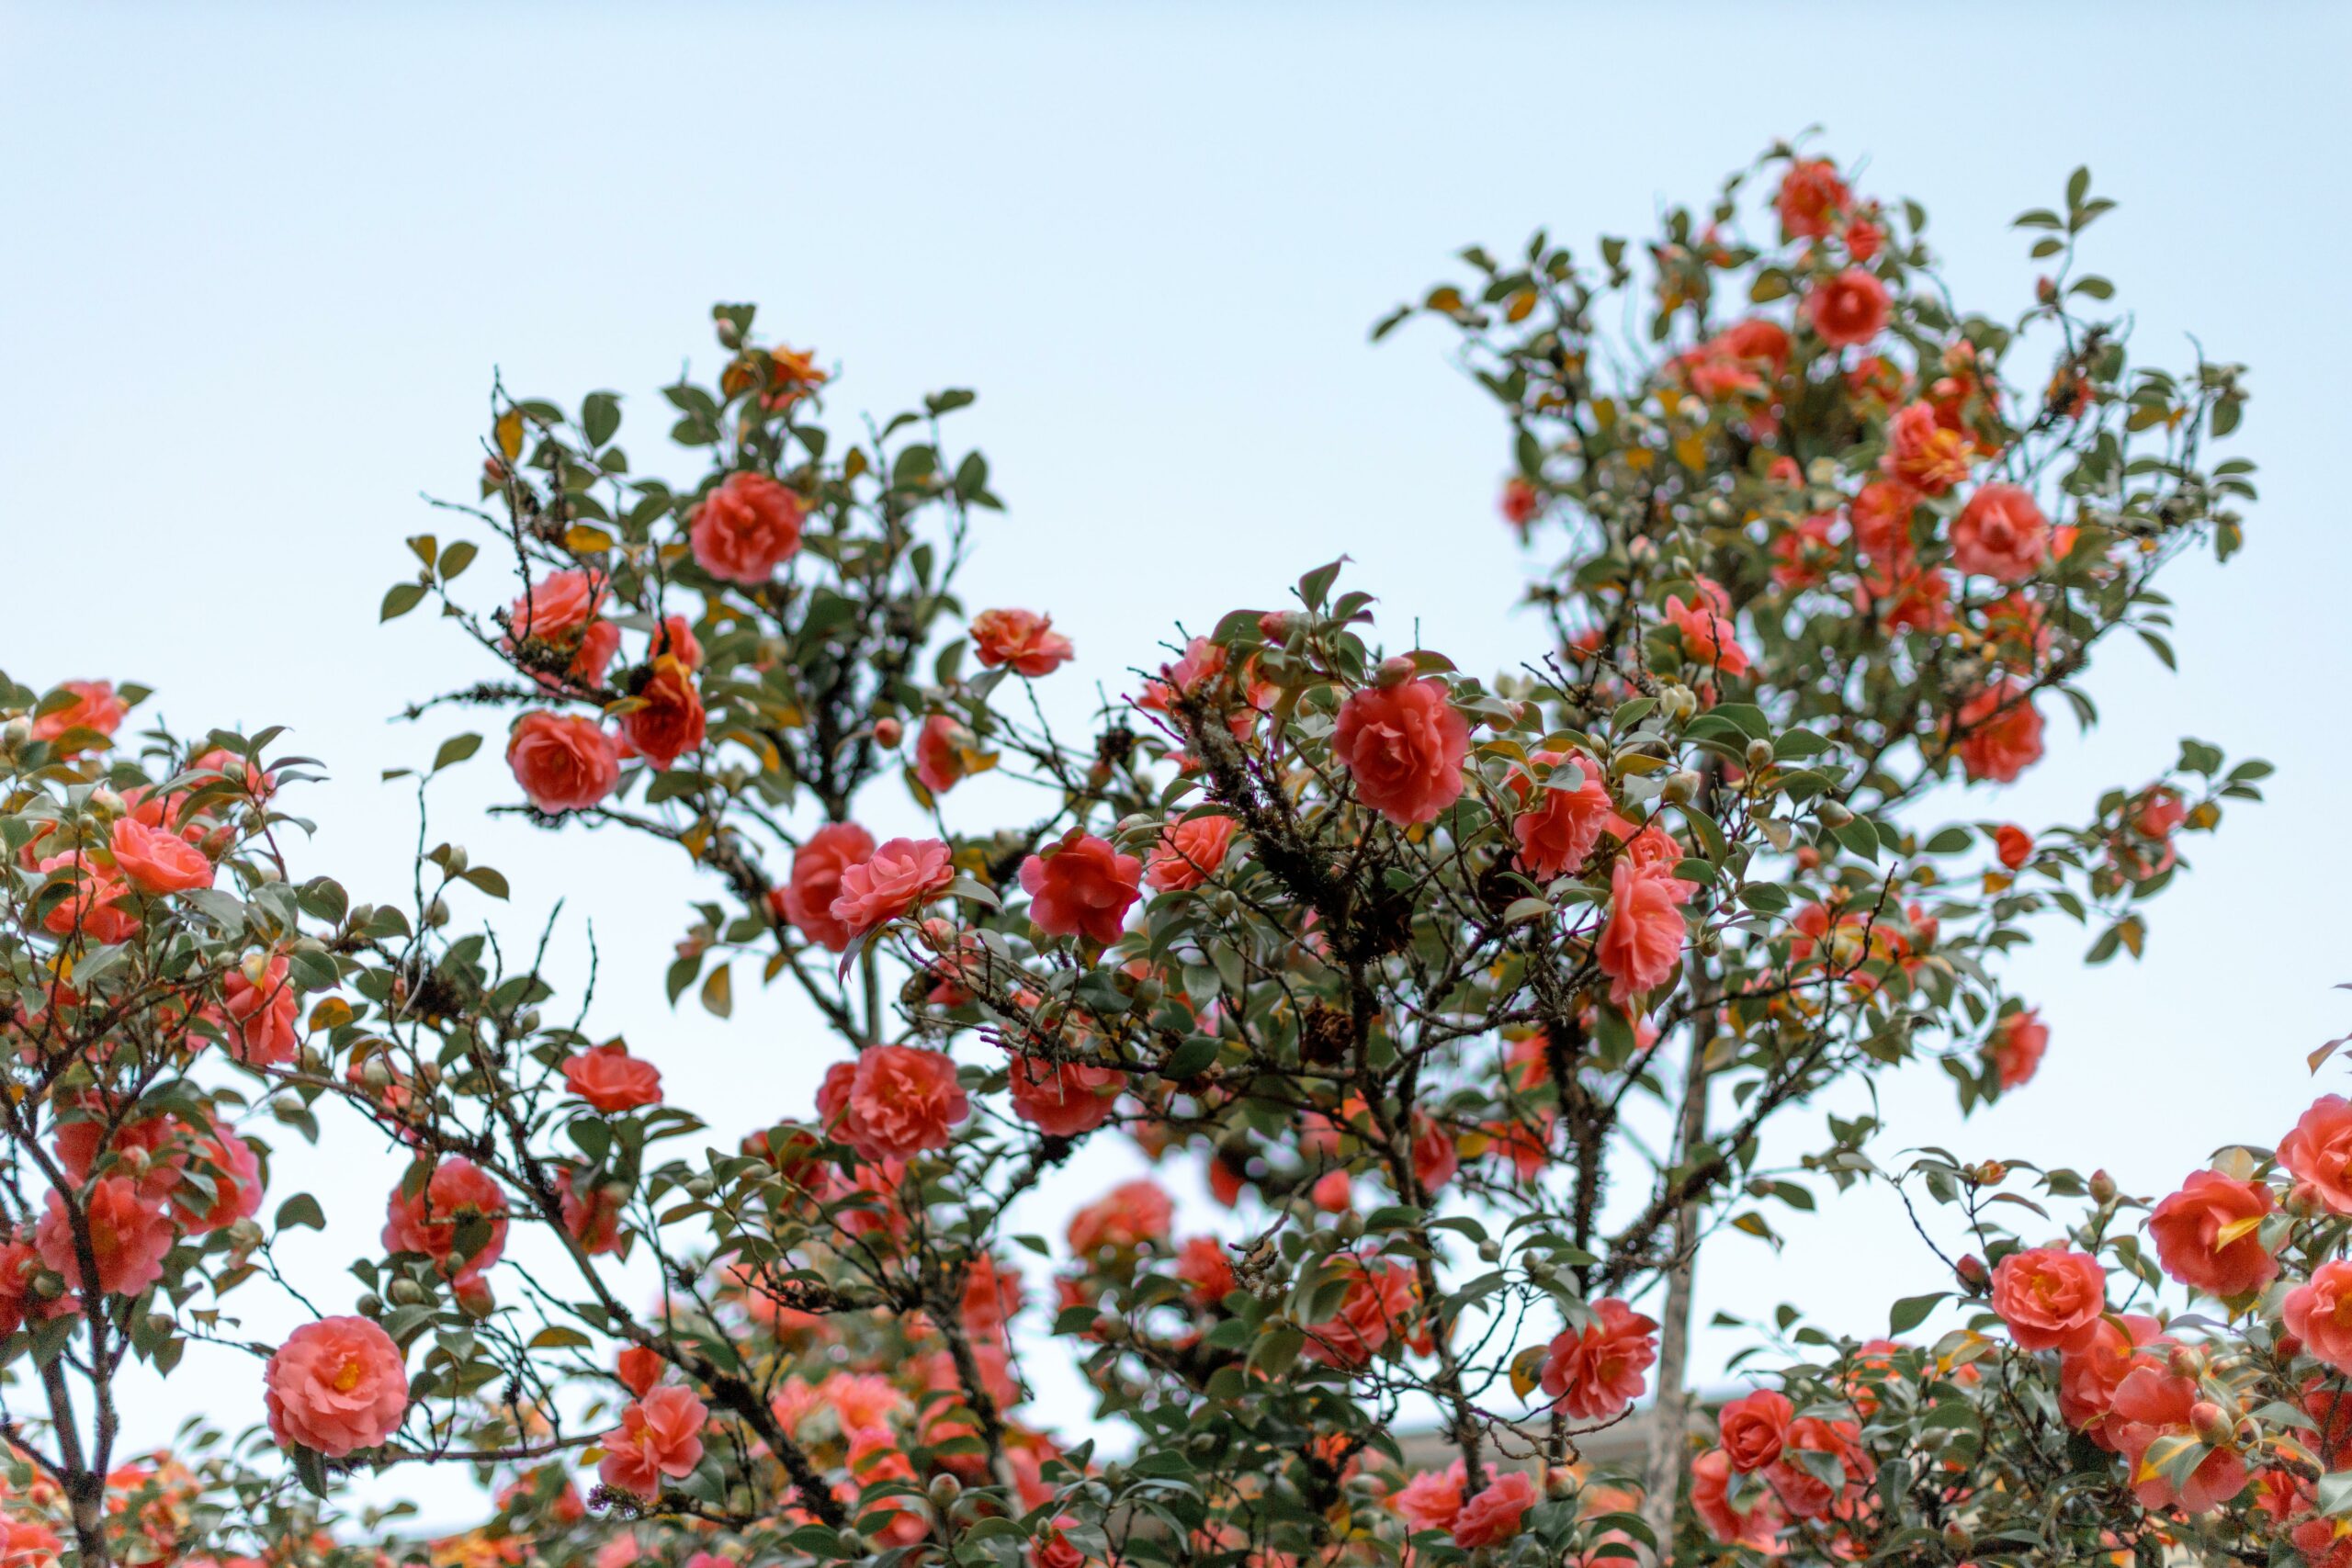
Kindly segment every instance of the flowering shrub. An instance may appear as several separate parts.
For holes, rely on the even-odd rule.
[[[1191,638],[1072,738],[1023,691],[1082,657],[1040,606],[964,606],[956,578],[996,500],[986,460],[944,444],[961,390],[844,437],[822,423],[826,372],[719,307],[720,376],[666,389],[691,479],[650,478],[622,453],[620,400],[501,400],[465,536],[420,536],[383,618],[432,603],[495,671],[411,710],[498,715],[516,812],[551,831],[645,833],[713,877],[665,980],[722,1017],[751,981],[790,987],[836,1041],[813,1104],[690,1110],[667,1101],[659,1061],[548,1019],[549,985],[456,911],[508,886],[451,842],[429,852],[405,912],[293,879],[277,801],[302,771],[261,737],[123,737],[130,691],[8,691],[6,971],[12,1042],[7,1354],[46,1414],[9,1428],[21,1549],[99,1561],[224,1552],[291,1560],[362,1551],[321,1531],[353,1470],[459,1461],[493,1483],[481,1523],[416,1549],[447,1562],[1140,1562],[1735,1555],[2043,1562],[2093,1550],[2336,1552],[2327,1381],[2351,1363],[2352,1263],[2337,1262],[2352,1111],[2324,1101],[2278,1156],[2237,1150],[2148,1216],[2098,1179],[2036,1172],[2049,1195],[2094,1206],[2064,1237],[1994,1228],[2024,1173],[1933,1156],[1896,1178],[1872,1163],[1873,1121],[1830,1118],[1821,1146],[1768,1164],[1762,1139],[1826,1088],[1932,1058],[1968,1108],[2020,1089],[2052,1042],[2001,962],[2054,913],[2088,928],[2092,963],[2143,949],[2149,901],[2266,770],[2200,744],[2069,824],[1934,819],[2036,763],[2100,642],[2128,628],[2170,660],[2155,574],[2188,547],[2235,548],[2249,465],[2206,460],[2245,400],[2236,367],[2135,369],[2075,245],[2105,207],[2086,187],[2021,221],[2053,270],[2014,322],[1954,312],[1935,279],[1918,208],[1858,197],[1830,163],[1776,150],[1758,238],[1737,179],[1705,218],[1675,209],[1638,274],[1615,239],[1588,266],[1544,238],[1385,321],[1442,320],[1513,425],[1504,515],[1554,558],[1531,589],[1554,634],[1521,671],[1481,682],[1434,650],[1387,644],[1336,561]],[[1788,1365],[1720,1413],[1720,1442],[1688,1445],[1691,1258],[1724,1229],[1770,1239],[1822,1190],[1897,1179],[1953,1207],[1954,1293],[1974,1314],[1936,1344],[1838,1344],[1781,1322],[1750,1348]],[[212,1297],[277,1274],[272,1237],[318,1213],[296,1194],[262,1224],[266,1121],[311,1136],[330,1114],[388,1151],[382,1251],[355,1264],[363,1293],[258,1354],[251,1438],[113,1480],[116,1378],[222,1332]],[[1109,1137],[1200,1171],[1230,1217],[1182,1213],[1155,1179],[1068,1193],[1072,1150]],[[1074,1356],[1126,1450],[1065,1446],[1029,1401],[1022,1359]],[[1654,1396],[1642,1472],[1605,1475],[1578,1449]],[[969,820],[957,787],[993,768],[1036,802],[1012,824]],[[1062,1246],[1011,1230],[1008,1209],[1031,1192],[1069,1200]],[[2224,1301],[2232,1322],[2156,1314],[2163,1274]],[[141,1497],[169,1472],[187,1526],[160,1544]],[[903,789],[929,827],[878,832],[875,802]],[[1399,1428],[1442,1432],[1449,1464],[1408,1462]],[[439,745],[435,773],[481,750],[471,731]],[[1896,1334],[1939,1304],[1896,1303]]]

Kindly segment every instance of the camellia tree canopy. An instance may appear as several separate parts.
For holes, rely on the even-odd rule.
[[[2072,920],[2095,964],[2143,946],[2149,901],[2267,770],[2196,741],[2066,822],[2026,829],[1993,804],[2075,717],[2096,649],[2127,630],[2171,662],[2159,571],[2187,549],[2234,550],[2252,465],[2211,457],[2245,399],[2237,366],[2141,368],[2076,244],[2104,209],[2084,176],[2019,223],[2045,273],[2014,317],[1963,313],[1938,282],[1919,207],[1863,197],[1828,159],[1782,147],[1641,250],[1610,239],[1582,261],[1541,235],[1381,322],[1440,321],[1511,425],[1503,511],[1539,560],[1527,662],[1485,682],[1385,631],[1338,562],[1228,606],[1070,734],[1035,695],[1078,656],[1042,607],[965,605],[956,581],[1000,506],[986,461],[945,444],[963,390],[836,435],[816,356],[758,337],[750,307],[718,308],[719,376],[667,388],[679,479],[649,478],[622,453],[620,400],[496,400],[481,494],[383,600],[386,620],[426,605],[481,650],[482,679],[412,708],[502,724],[516,811],[551,832],[650,835],[708,877],[665,978],[722,1017],[747,985],[787,987],[833,1042],[814,1103],[671,1104],[657,1057],[601,1035],[493,923],[505,878],[444,841],[396,898],[364,904],[301,861],[299,760],[263,735],[134,733],[135,687],[0,688],[8,881],[0,963],[9,1065],[0,1281],[11,1561],[516,1563],[1249,1564],[1758,1559],[2041,1564],[2101,1557],[2352,1564],[2352,1487],[2335,1403],[2352,1367],[2352,1105],[2324,1098],[2277,1147],[2236,1146],[2152,1208],[2103,1178],[1930,1155],[1887,1168],[1873,1119],[1818,1115],[1826,1091],[1890,1071],[1941,1071],[1968,1108],[2026,1086],[2050,1034],[2002,977],[2008,950]],[[1838,1340],[1785,1309],[1742,1349],[1739,1397],[1703,1411],[1689,1391],[1692,1258],[1725,1229],[1767,1238],[1858,1181],[1900,1184],[1950,1289],[1890,1305],[1890,1338]],[[273,1248],[320,1205],[266,1189],[271,1140],[321,1134],[383,1151],[382,1241],[343,1279],[289,1279]],[[253,1353],[252,1397],[158,1455],[125,1452],[125,1426],[193,1340]],[[428,1541],[345,1502],[356,1473],[443,1463],[486,1483],[479,1521]],[[1067,1162],[1091,1139],[1199,1171],[1226,1212],[1178,1212],[1156,1180],[1074,1193]],[[1048,1355],[1077,1363],[1116,1450],[1058,1437],[1023,1375]],[[227,1296],[283,1291],[310,1319],[278,1344],[248,1343]],[[1612,1472],[1582,1450],[1642,1403],[1647,1452]],[[1022,807],[980,820],[956,792],[985,769]],[[1040,1205],[1068,1219],[1055,1241],[1014,1231]],[[475,756],[478,731],[441,742],[431,773]]]

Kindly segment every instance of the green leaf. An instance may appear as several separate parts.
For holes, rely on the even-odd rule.
[[[406,614],[422,602],[426,591],[424,585],[413,581],[396,584],[384,595],[379,613],[379,624]]]
[[[1927,1294],[1900,1299],[1894,1303],[1890,1313],[1890,1336],[1900,1336],[1915,1328],[1928,1317],[1935,1306],[1946,1298],[1947,1292],[1939,1292]]]
[[[605,445],[616,432],[621,423],[618,395],[609,391],[599,391],[589,394],[583,400],[582,411],[582,425],[591,447],[600,447]]]
[[[280,1231],[295,1228],[324,1229],[324,1217],[322,1207],[312,1195],[303,1191],[288,1198],[277,1209],[276,1228]]]
[[[464,733],[447,739],[437,750],[432,766],[432,771],[435,773],[469,759],[480,750],[483,739],[479,734]]]

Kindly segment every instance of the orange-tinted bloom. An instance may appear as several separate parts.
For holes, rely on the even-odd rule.
[[[2279,1162],[2296,1179],[2298,1191],[2307,1193],[2336,1213],[2352,1213],[2352,1104],[2342,1096],[2329,1095],[2315,1100],[2281,1141],[2277,1151]]]
[[[1081,934],[1104,946],[1118,941],[1127,912],[1140,897],[1141,863],[1136,857],[1117,852],[1108,841],[1074,827],[1058,843],[1025,859],[1019,871],[1021,886],[1031,897],[1029,919],[1041,932],[1063,936]]]
[[[1968,697],[1958,712],[1956,723],[1959,738],[1955,750],[1970,780],[2011,783],[2043,755],[2043,722],[2026,686],[2006,679]]]
[[[2105,1306],[2105,1274],[2096,1258],[2066,1248],[2054,1247],[2021,1250],[2004,1257],[1993,1271],[1991,1303],[2020,1348],[2029,1350],[2076,1350],[2089,1346]]]
[[[881,845],[868,859],[840,872],[839,891],[830,908],[831,917],[855,936],[866,934],[907,915],[946,890],[956,878],[951,852],[943,840],[895,839]]]
[[[2267,1284],[2278,1272],[2278,1261],[2263,1246],[2258,1233],[2263,1220],[2276,1206],[2270,1189],[2262,1182],[2234,1180],[2209,1169],[2193,1172],[2180,1189],[2157,1204],[2146,1223],[2165,1271],[2191,1287],[2222,1298],[2244,1295]]]
[[[1884,330],[1890,316],[1890,300],[1884,285],[1865,268],[1851,266],[1819,283],[1808,294],[1803,306],[1806,319],[1819,337],[1833,347],[1855,346],[1868,342]]]
[[[600,1111],[613,1113],[661,1103],[661,1071],[651,1064],[631,1055],[622,1043],[615,1041],[567,1057],[561,1065],[568,1089]]]
[[[850,866],[870,860],[876,847],[870,832],[854,823],[836,822],[819,827],[795,852],[786,886],[770,896],[784,917],[809,940],[838,954],[846,950],[855,932],[831,913],[831,905],[840,897],[842,874]]]
[[[954,1061],[943,1053],[906,1046],[878,1045],[861,1051],[854,1064],[834,1064],[819,1093],[819,1109],[839,1137],[870,1161],[904,1158],[948,1145],[954,1127],[969,1118],[969,1100],[958,1083]]]
[[[265,1403],[271,1433],[283,1447],[302,1446],[334,1460],[382,1444],[397,1430],[407,1407],[409,1386],[401,1351],[382,1327],[363,1316],[332,1316],[296,1327],[265,1368]]]
[[[550,816],[598,805],[618,785],[619,742],[591,718],[535,710],[521,716],[512,731],[506,756],[512,773],[535,808]]]
[[[1148,860],[1144,879],[1156,890],[1165,892],[1188,890],[1199,886],[1222,865],[1239,824],[1233,818],[1217,815],[1190,817],[1166,825]]]
[[[213,863],[195,846],[169,830],[148,827],[129,816],[116,820],[109,835],[109,849],[118,868],[133,887],[151,896],[189,891],[212,886],[215,874]]]
[[[1454,803],[1464,789],[1463,763],[1468,751],[1468,724],[1453,708],[1443,682],[1425,678],[1353,692],[1342,704],[1331,739],[1332,755],[1351,773],[1359,800],[1399,827],[1432,821]]]
[[[707,1408],[687,1390],[676,1384],[657,1387],[623,1409],[621,1424],[600,1439],[606,1455],[599,1465],[599,1478],[606,1486],[650,1500],[659,1495],[662,1478],[682,1479],[692,1473],[702,1459],[704,1446],[700,1436],[707,1418]]]
[[[693,510],[688,540],[695,562],[715,579],[745,586],[756,586],[771,580],[776,568],[798,550],[806,508],[793,491],[769,476],[743,470],[730,475]]]
[[[1074,648],[1068,637],[1053,632],[1050,616],[1022,609],[991,609],[974,617],[968,629],[979,663],[989,668],[1008,665],[1023,676],[1035,678],[1049,674],[1074,655]]]
[[[1589,1422],[1610,1420],[1627,1409],[1645,1388],[1645,1372],[1657,1359],[1656,1321],[1634,1312],[1623,1300],[1609,1298],[1591,1303],[1595,1320],[1579,1330],[1565,1331],[1551,1341],[1543,1364],[1540,1385],[1572,1420]]]

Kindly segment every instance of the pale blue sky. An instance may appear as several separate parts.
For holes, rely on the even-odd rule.
[[[1698,199],[1774,138],[1817,123],[1870,191],[1924,198],[1962,300],[2009,310],[2033,276],[2008,218],[2053,198],[2080,161],[2121,206],[2094,231],[2090,258],[2135,309],[2141,351],[2180,363],[2192,330],[2216,356],[2251,362],[2255,400],[2236,448],[2265,469],[2244,557],[2178,570],[2180,677],[2120,647],[2092,682],[2107,723],[2080,747],[2052,713],[2056,755],[1993,815],[2077,815],[2097,787],[2154,773],[2182,729],[2279,763],[2269,807],[2239,813],[2157,908],[2148,962],[2084,975],[2066,931],[2015,969],[2054,1028],[2051,1056],[2031,1091],[1961,1128],[1939,1074],[1888,1087],[1901,1143],[2109,1166],[2130,1188],[2164,1189],[2223,1140],[2271,1141],[2312,1093],[2301,1055],[2352,1022],[2341,908],[2343,400],[2346,19],[2332,7],[1744,6],[1577,7],[30,6],[0,6],[0,525],[9,545],[0,665],[33,682],[99,673],[150,682],[179,724],[285,722],[336,774],[307,800],[324,826],[309,863],[368,894],[405,885],[408,801],[375,780],[441,735],[382,722],[405,698],[479,673],[460,642],[418,619],[379,631],[374,606],[431,518],[416,495],[469,491],[489,377],[569,402],[596,386],[628,392],[640,459],[682,355],[710,371],[709,302],[757,299],[764,328],[846,367],[835,412],[882,411],[945,384],[981,390],[962,434],[988,447],[1009,513],[984,530],[971,600],[1049,608],[1080,647],[1080,682],[1118,687],[1177,616],[1201,625],[1344,549],[1392,622],[1485,671],[1537,649],[1537,626],[1506,614],[1523,567],[1491,503],[1507,457],[1500,424],[1425,330],[1370,350],[1364,328],[1469,243],[1641,231],[1665,199]],[[681,1100],[803,1111],[830,1047],[782,998],[749,1000],[729,1030],[662,1006],[660,960],[697,886],[667,857],[466,819],[505,787],[489,757],[451,779],[443,826],[515,879],[518,921],[561,889],[604,946],[600,1018],[661,1060]],[[1754,1313],[1790,1298],[1859,1333],[1883,1327],[1883,1303],[1936,1282],[1885,1202],[1857,1199],[1797,1229],[1785,1256],[1736,1242],[1708,1256],[1702,1306]],[[337,1216],[305,1260],[324,1272],[371,1239],[390,1170],[289,1157]],[[250,1366],[202,1356],[137,1413],[159,1438],[180,1410],[258,1411]],[[1042,1224],[1097,1187],[1106,1165],[1076,1174]]]

